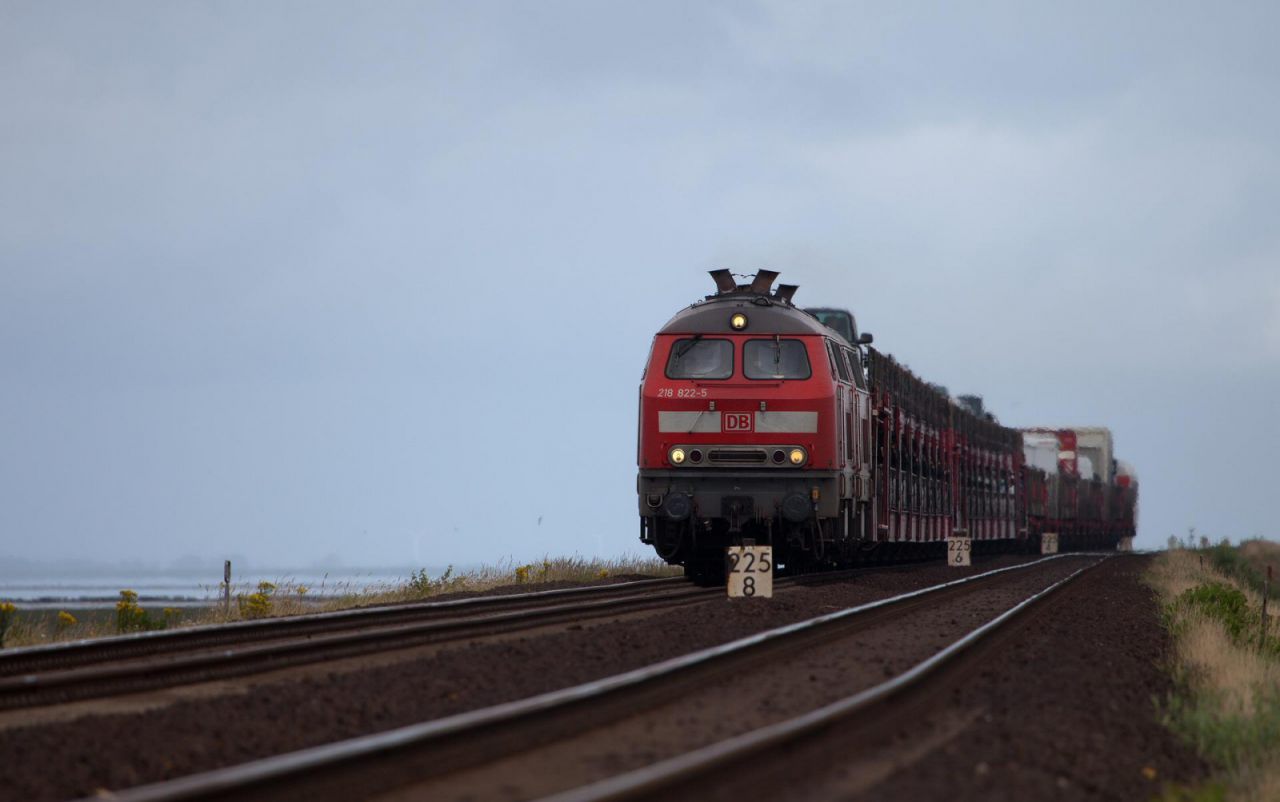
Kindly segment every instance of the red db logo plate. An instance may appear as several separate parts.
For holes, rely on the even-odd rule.
[[[753,415],[747,411],[742,413],[724,413],[723,418],[723,430],[726,432],[752,432]]]

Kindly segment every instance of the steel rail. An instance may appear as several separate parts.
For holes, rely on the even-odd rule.
[[[682,576],[585,587],[579,587],[429,602],[414,602],[292,616],[196,626],[172,630],[157,631],[0,650],[0,676],[9,676],[52,668],[63,668],[111,660],[135,659],[175,651],[243,644],[256,641],[309,635],[349,628],[418,619],[435,614],[520,606],[577,597],[604,597],[653,588],[663,589],[667,586],[693,586]]]
[[[293,666],[474,637],[498,635],[524,628],[665,608],[720,596],[722,589],[695,586],[676,577],[680,581],[648,580],[613,585],[379,608],[247,623],[279,625],[268,629],[260,627],[229,634],[219,633],[216,627],[204,627],[196,639],[173,638],[164,642],[134,641],[143,645],[141,653],[127,645],[113,652],[111,640],[88,642],[104,647],[93,654],[81,652],[71,661],[44,656],[36,669],[17,674],[0,675],[0,711],[83,700],[253,674]],[[782,587],[825,583],[884,569],[869,568],[780,578],[776,585]],[[497,614],[486,608],[506,608]]]
[[[884,682],[807,713],[714,743],[706,747],[589,785],[540,798],[535,802],[623,802],[658,793],[678,783],[696,779],[726,765],[739,762],[768,748],[791,743],[908,689],[1037,602],[1107,558],[1103,557],[1028,597],[1013,607],[958,639],[940,651]]]
[[[0,710],[68,702],[260,673],[270,670],[385,651],[391,651],[471,637],[491,636],[533,627],[681,605],[721,595],[715,588],[675,587],[645,594],[595,599],[488,614],[371,627],[367,624],[315,636],[300,635],[284,641],[254,642],[234,648],[217,648],[134,660],[12,676],[0,677]]]
[[[110,661],[132,660],[157,655],[319,634],[353,628],[416,620],[440,613],[483,611],[490,608],[514,608],[577,597],[601,598],[644,590],[694,586],[687,578],[678,576],[601,585],[437,601],[410,602],[263,619],[201,625],[171,630],[133,633],[75,641],[0,649],[0,678],[47,670],[62,669]],[[825,584],[868,573],[902,567],[894,565],[778,577],[775,586]]]
[[[967,585],[1078,554],[1058,554],[957,579],[790,624],[609,677],[515,701],[232,766],[113,792],[112,798],[129,802],[156,802],[176,800],[229,799],[301,779],[321,770],[331,770],[404,751],[443,743],[484,732],[492,732],[538,716],[589,702],[596,703],[611,695],[667,680],[799,638],[816,635],[861,615],[890,608]]]

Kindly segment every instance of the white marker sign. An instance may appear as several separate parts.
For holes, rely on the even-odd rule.
[[[1041,537],[1042,549],[1042,554],[1054,554],[1058,553],[1058,533],[1043,533]]]
[[[730,598],[749,597],[772,598],[773,563],[771,546],[741,546],[726,548],[727,591]]]
[[[967,567],[971,565],[971,539],[966,537],[952,537],[947,539],[947,560],[948,564],[954,567]]]

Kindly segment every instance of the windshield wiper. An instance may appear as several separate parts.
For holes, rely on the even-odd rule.
[[[702,334],[695,334],[692,339],[675,353],[675,358],[677,361],[685,355],[703,336]]]

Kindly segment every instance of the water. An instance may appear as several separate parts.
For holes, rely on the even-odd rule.
[[[13,602],[24,609],[85,609],[114,604],[123,588],[138,592],[140,602],[160,603],[172,607],[198,607],[214,603],[221,599],[220,576],[203,573],[170,572],[161,574],[106,574],[91,576],[68,576],[42,575],[15,577],[0,577],[0,600]],[[364,591],[388,590],[402,585],[410,577],[411,569],[350,569],[325,573],[313,569],[251,571],[233,576],[232,593],[252,593],[262,580],[277,585],[277,593],[290,593],[300,586],[307,587],[307,598],[320,598]]]

